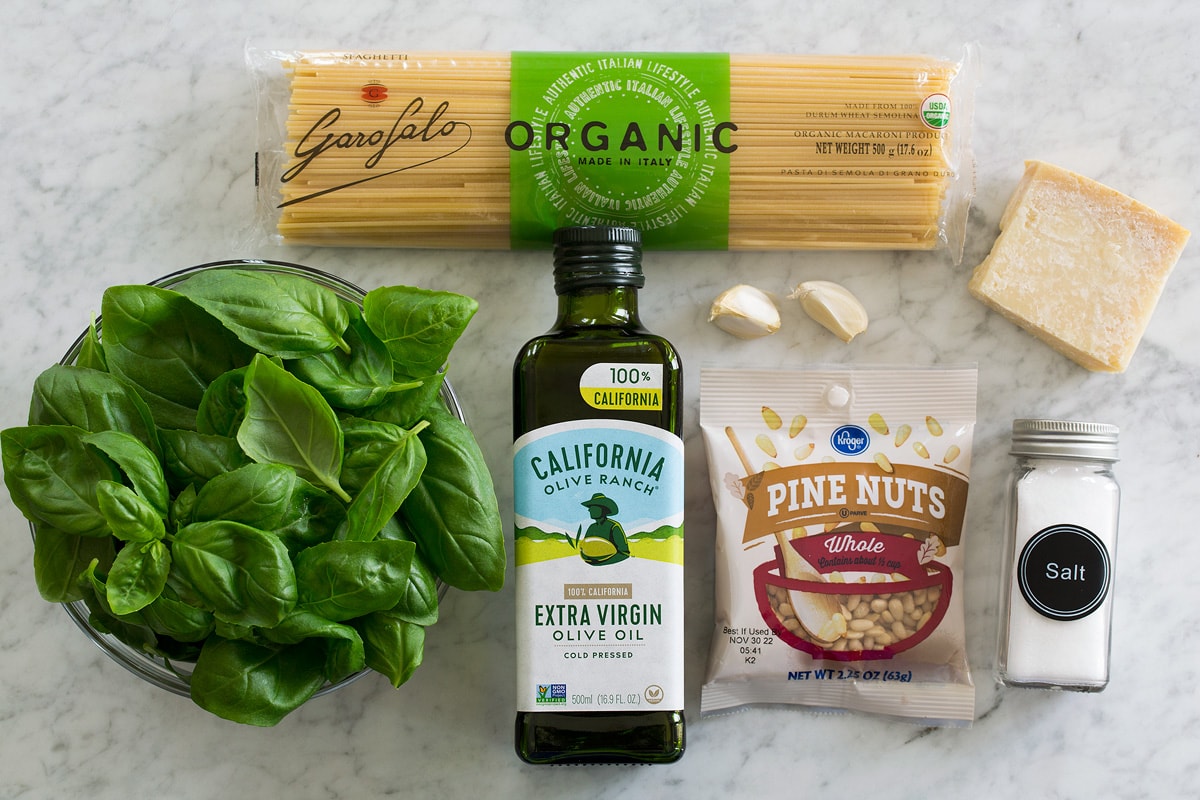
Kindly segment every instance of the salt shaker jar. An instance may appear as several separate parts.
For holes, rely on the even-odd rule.
[[[1104,423],[1020,418],[1013,422],[1011,452],[1017,461],[1010,478],[1006,533],[1006,575],[1002,582],[999,678],[1004,685],[1095,692],[1103,690],[1108,683],[1113,570],[1117,536],[1120,490],[1111,467],[1117,459],[1118,427]]]

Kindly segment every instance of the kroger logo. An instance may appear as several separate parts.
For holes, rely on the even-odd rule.
[[[859,426],[853,425],[845,425],[836,429],[831,436],[831,444],[835,451],[841,454],[851,456],[863,453],[868,449],[870,442],[869,434]]]

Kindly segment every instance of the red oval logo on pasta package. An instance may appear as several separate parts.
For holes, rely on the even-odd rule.
[[[362,87],[361,94],[362,99],[367,103],[373,105],[378,105],[387,99],[388,95],[388,90],[386,86],[381,83],[375,82],[369,82]]]

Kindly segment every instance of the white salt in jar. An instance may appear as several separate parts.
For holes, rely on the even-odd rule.
[[[1009,482],[1006,574],[1002,583],[999,678],[1005,685],[1096,692],[1108,684],[1113,567],[1116,547],[1120,491],[1111,467],[1117,459],[1118,427],[1102,423],[1033,419],[1021,419],[1013,422],[1011,453],[1018,459]]]

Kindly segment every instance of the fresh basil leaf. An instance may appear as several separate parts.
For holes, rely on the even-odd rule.
[[[238,429],[237,440],[249,458],[261,463],[274,462],[293,467],[301,476],[326,486],[345,502],[352,500],[338,482],[343,455],[343,433],[333,410],[318,392],[260,354],[254,357],[245,375],[246,415]]]
[[[265,727],[273,726],[313,696],[325,682],[325,652],[320,641],[306,641],[287,647],[267,647],[244,641],[230,641],[214,636],[205,641],[190,680],[191,698],[197,705],[218,716],[235,722]]]
[[[477,442],[467,426],[447,412],[427,416],[430,425],[419,433],[429,461],[417,485],[406,499],[399,512],[402,520],[439,578],[451,586],[467,591],[484,590],[497,591],[503,586],[506,561],[503,529],[493,482]]]
[[[122,484],[112,481],[99,481],[97,488],[97,498],[100,510],[104,516],[113,535],[124,542],[144,543],[163,539],[166,533],[163,517],[145,500],[131,489]]]
[[[174,536],[172,551],[174,571],[187,585],[189,590],[220,620],[236,624],[269,627],[276,625],[295,607],[297,600],[296,576],[286,548],[277,536],[238,523],[225,521],[192,522]]]
[[[337,530],[346,522],[346,507],[334,497],[302,479],[297,478],[287,513],[281,526],[274,530],[293,555],[308,547],[334,539]]]
[[[168,523],[171,530],[178,530],[193,521],[192,514],[197,495],[196,487],[190,483],[178,492],[171,502]]]
[[[285,358],[299,358],[337,348],[348,352],[349,347],[343,337],[349,321],[345,308],[334,292],[304,277],[256,270],[214,269],[199,272],[176,286],[176,290],[207,311],[246,344],[260,352]]]
[[[379,287],[367,293],[363,302],[363,316],[371,330],[384,342],[392,356],[397,375],[434,375],[444,366],[452,348],[478,309],[478,304],[474,299],[455,293],[404,286]]]
[[[283,525],[290,511],[291,500],[299,479],[292,468],[279,464],[260,464],[254,463],[214,477],[199,490],[191,517],[196,522],[222,519],[240,523],[265,531],[273,531]]]
[[[74,364],[78,366],[107,372],[107,367],[95,320],[93,319],[83,337]]]
[[[354,622],[363,638],[366,662],[369,667],[385,676],[395,688],[407,682],[422,662],[425,639],[425,627],[404,620],[388,611],[371,613]]]
[[[83,442],[97,448],[115,462],[128,478],[137,494],[151,506],[160,518],[166,518],[170,499],[164,472],[158,457],[138,439],[127,433],[109,430],[85,436]]]
[[[100,568],[107,571],[115,558],[115,550],[111,537],[96,538],[64,533],[46,524],[36,524],[35,528],[34,547],[34,570],[35,582],[42,597],[49,602],[66,603],[82,599],[83,593],[78,581],[93,560],[97,561]]]
[[[83,592],[83,599],[89,610],[89,624],[99,632],[111,635],[140,653],[165,654],[155,633],[145,625],[139,612],[132,613],[123,618],[116,615],[108,604],[106,578],[98,572],[98,563],[94,560],[80,577],[80,586]]]
[[[157,633],[183,643],[201,642],[214,631],[214,616],[209,612],[195,607],[181,601],[168,582],[164,587],[160,595],[140,611],[142,617],[150,628]]]
[[[159,431],[164,453],[164,466],[170,486],[178,490],[189,485],[202,486],[211,479],[251,463],[234,438],[203,434],[188,430],[163,429]]]
[[[137,542],[129,543],[118,552],[109,572],[107,583],[107,599],[110,607],[117,616],[140,611],[159,597],[165,585],[171,562],[170,552],[165,544],[158,539],[143,543]]]
[[[403,428],[410,428],[421,420],[429,410],[439,404],[439,395],[445,380],[443,372],[409,380],[420,381],[420,385],[413,389],[388,395],[381,403],[359,412],[364,416],[373,420],[391,423]]]
[[[245,412],[244,376],[245,368],[229,371],[218,377],[209,385],[201,399],[197,414],[197,432],[231,437],[235,435]]]
[[[104,354],[110,371],[128,380],[148,404],[158,427],[195,430],[197,409],[208,385],[223,373],[246,365],[254,353],[214,318],[179,293],[151,286],[114,286],[105,291],[102,304]]]
[[[75,427],[60,424],[9,428],[0,432],[0,450],[4,471],[4,481],[15,504],[28,519],[43,522],[65,533],[93,537],[109,536],[107,523],[96,499],[96,487],[101,480],[119,480],[120,475],[104,457],[82,443],[87,432]]]
[[[160,451],[154,420],[147,404],[128,383],[115,375],[82,366],[55,365],[41,373],[35,381],[29,415],[29,425],[71,425],[93,433],[105,431],[120,431],[132,435],[157,455]]]
[[[369,542],[333,541],[307,548],[296,556],[295,569],[300,609],[318,614],[337,623],[372,612],[390,608],[398,602],[406,588],[406,580],[415,546],[410,542],[378,540]]]
[[[391,614],[411,623],[423,626],[430,626],[437,622],[439,615],[439,589],[436,576],[419,548],[414,553],[405,591],[400,601],[389,610]],[[393,517],[383,528],[378,537],[382,539],[393,539],[416,542],[414,538],[405,529],[398,517]]]
[[[329,682],[336,683],[363,669],[365,665],[364,647],[360,634],[351,626],[334,622],[310,611],[296,610],[276,627],[262,630],[262,635],[269,640],[281,644],[294,644],[307,639],[324,639],[326,646],[325,676]]]
[[[355,424],[353,434],[348,439],[342,474],[342,481],[355,492],[353,501],[347,510],[346,540],[367,541],[375,538],[382,527],[398,510],[404,500],[416,485],[426,465],[426,454],[417,433],[427,424],[423,422],[409,431],[386,423],[360,422]]]
[[[346,331],[345,340],[350,349],[348,353],[337,349],[289,362],[286,368],[302,380],[318,389],[331,405],[346,409],[360,409],[379,403],[390,393],[415,389],[421,385],[420,381],[412,380],[397,382],[393,380],[392,358],[388,349],[365,323],[356,307],[350,305],[350,323]]]
[[[365,647],[360,634],[351,626],[349,630],[354,634],[353,638],[334,638],[325,640],[326,657],[325,662],[325,677],[331,683],[337,683],[366,668],[365,655]]]
[[[228,640],[246,641],[265,646],[269,646],[271,644],[257,634],[258,629],[254,626],[237,624],[214,618],[214,632],[217,637]]]

